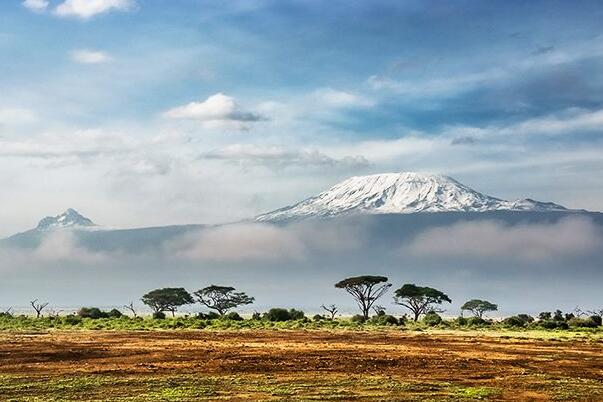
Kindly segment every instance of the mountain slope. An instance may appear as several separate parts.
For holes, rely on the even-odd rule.
[[[545,203],[527,199],[512,201],[503,200],[480,193],[446,176],[425,174],[410,172],[401,172],[352,177],[315,196],[290,206],[258,216],[256,220],[265,222],[294,220],[311,217],[328,217],[352,214],[389,214],[394,213],[405,214],[423,212],[452,212],[456,211],[471,212],[500,211],[567,211],[565,207],[552,203]]]

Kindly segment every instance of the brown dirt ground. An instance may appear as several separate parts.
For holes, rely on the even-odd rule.
[[[455,400],[477,399],[500,400],[558,400],[603,401],[603,343],[599,341],[569,340],[540,340],[456,334],[426,334],[395,331],[382,332],[338,331],[254,331],[233,332],[187,331],[118,332],[86,331],[59,331],[40,334],[0,333],[0,400],[121,400],[197,400],[202,399],[267,400],[328,399],[351,400]]]

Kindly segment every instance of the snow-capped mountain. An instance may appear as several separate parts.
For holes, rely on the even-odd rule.
[[[329,217],[350,214],[403,214],[433,212],[452,212],[456,211],[473,212],[498,211],[568,211],[565,207],[552,203],[535,201],[531,199],[508,201],[482,194],[466,186],[447,176],[409,172],[401,172],[352,177],[317,195],[290,206],[258,216],[256,220],[265,222],[294,220],[311,217]]]
[[[65,212],[56,216],[49,216],[42,219],[37,226],[35,230],[42,231],[46,231],[63,228],[88,228],[98,226],[93,221],[85,217],[72,208],[68,208]]]

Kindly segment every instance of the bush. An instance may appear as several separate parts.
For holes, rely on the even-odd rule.
[[[162,320],[166,318],[166,316],[164,312],[154,312],[152,316],[153,319],[158,319]]]
[[[71,314],[63,317],[62,318],[62,322],[67,325],[78,325],[82,322],[82,318],[80,316]]]
[[[364,323],[365,321],[365,319],[363,315],[357,314],[351,317],[351,321],[357,323]]]
[[[398,325],[399,323],[398,319],[395,317],[391,315],[385,314],[377,314],[369,319],[368,321],[370,324],[379,325]]]
[[[320,321],[325,320],[325,317],[323,315],[317,314],[312,317],[312,319],[315,321]]]
[[[258,312],[254,312],[252,315],[251,319],[254,320],[260,320],[261,318],[261,314]]]
[[[424,316],[423,321],[423,323],[429,326],[435,326],[441,323],[442,323],[442,319],[439,314],[436,314],[438,313],[431,311],[433,312],[429,312]]]
[[[77,313],[78,316],[82,318],[89,318],[93,319],[106,318],[107,314],[96,307],[82,307]]]
[[[271,308],[269,311],[264,314],[264,318],[269,321],[273,322],[277,322],[286,321],[290,320],[291,318],[289,311],[283,308]]]
[[[305,314],[303,311],[294,309],[293,308],[289,310],[290,319],[293,320],[297,320],[306,319]]]
[[[526,324],[532,323],[534,320],[535,319],[531,316],[527,314],[518,314],[516,317],[523,321]]]
[[[596,321],[591,318],[593,317],[585,318],[579,318],[575,317],[575,318],[570,319],[568,323],[567,324],[572,327],[583,328],[595,328],[599,326],[599,325]]]
[[[109,312],[103,311],[96,307],[83,307],[78,310],[77,315],[82,318],[98,319],[103,318],[119,318],[123,316],[120,310],[114,309],[110,310]]]
[[[548,320],[539,320],[538,323],[539,326],[545,329],[568,329],[569,327],[568,323],[567,323],[563,321],[557,321],[550,319],[546,319]]]
[[[552,316],[552,313],[550,312],[541,312],[542,313],[539,313],[538,318],[541,322],[542,321],[550,320]]]
[[[268,312],[264,313],[264,319],[273,322],[278,322],[294,320],[301,320],[306,318],[304,312],[299,310],[293,309],[287,310],[283,308],[271,308]]]
[[[243,321],[243,319],[238,313],[233,311],[228,313],[224,316],[225,319],[233,321]]]
[[[518,316],[511,316],[506,318],[502,321],[502,322],[504,326],[511,327],[524,327],[527,323]]]
[[[470,326],[475,326],[477,327],[482,326],[486,326],[490,324],[490,323],[482,318],[478,317],[471,317],[467,319],[467,325]]]
[[[467,324],[467,318],[463,317],[458,317],[452,322],[455,324],[459,326],[466,326]]]
[[[221,318],[221,317],[218,313],[211,311],[207,313],[198,313],[197,316],[198,319],[211,320],[213,320]]]
[[[601,316],[599,315],[592,315],[590,318],[591,320],[597,324],[597,326],[602,326],[603,324],[603,320]]]

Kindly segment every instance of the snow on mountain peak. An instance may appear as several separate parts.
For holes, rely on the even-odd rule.
[[[39,223],[36,229],[42,231],[46,231],[60,228],[79,227],[88,227],[97,226],[91,220],[83,216],[73,209],[69,208],[64,212],[56,216],[49,216],[42,219]]]
[[[277,221],[297,219],[309,217],[325,217],[358,213],[379,214],[394,213],[443,212],[452,211],[479,212],[498,210],[535,211],[567,210],[563,207],[552,203],[544,203],[528,199],[513,201],[508,201],[485,195],[466,186],[447,176],[412,172],[401,172],[352,177],[315,196],[293,205],[256,217],[260,221]]]

